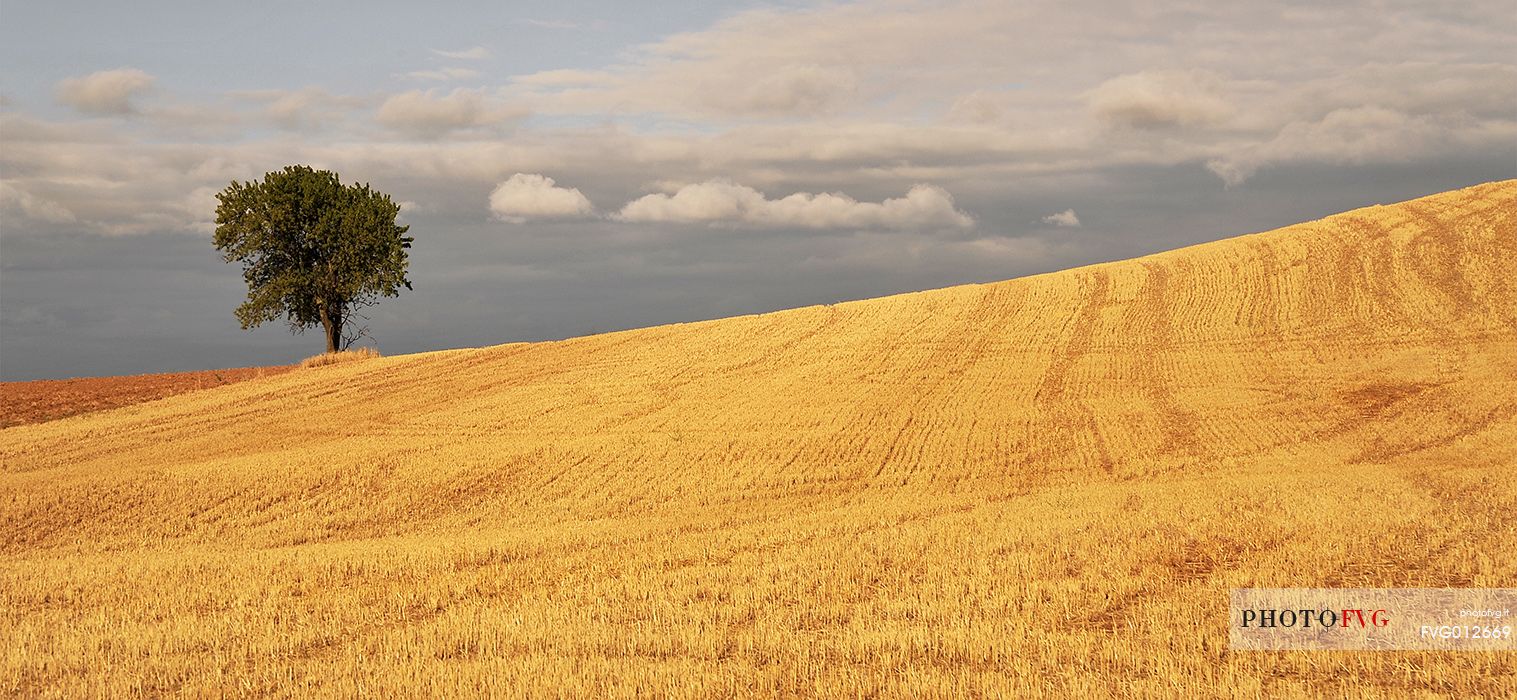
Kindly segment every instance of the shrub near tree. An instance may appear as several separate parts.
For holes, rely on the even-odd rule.
[[[362,184],[343,185],[335,173],[297,164],[266,174],[261,181],[233,182],[217,195],[215,245],[228,263],[241,262],[249,296],[234,312],[244,330],[284,317],[295,334],[318,325],[323,328],[327,353],[342,351],[367,332],[354,323],[358,311],[376,303],[381,297],[396,297],[402,287],[409,289],[407,252],[414,238],[404,236],[409,227],[396,224],[399,206],[387,195]]]

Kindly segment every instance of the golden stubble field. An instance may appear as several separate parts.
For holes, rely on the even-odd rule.
[[[568,340],[394,357],[309,369],[85,416],[0,430],[0,691],[19,696],[237,695],[379,697],[1031,696],[1498,696],[1517,690],[1517,653],[1229,652],[1226,592],[1241,586],[1517,587],[1517,181],[1507,181],[1123,262],[989,284]]]

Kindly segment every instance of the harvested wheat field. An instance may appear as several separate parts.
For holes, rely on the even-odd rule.
[[[230,695],[699,697],[741,695],[831,697],[1433,695],[1488,698],[1517,690],[1517,654],[1494,652],[1229,652],[1227,590],[1244,586],[1515,587],[1517,576],[1517,181],[1506,181],[1136,259],[996,283],[551,342],[390,357],[306,369],[104,412],[0,431],[1,688],[16,696]]]
[[[201,390],[290,371],[293,366],[270,366],[112,377],[99,377],[9,382],[0,382],[0,427],[40,422],[154,400],[191,391]]]

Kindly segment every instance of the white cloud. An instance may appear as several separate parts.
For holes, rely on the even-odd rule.
[[[56,96],[59,101],[83,113],[95,115],[120,115],[134,112],[133,97],[151,88],[155,81],[154,77],[141,70],[132,67],[96,72],[86,76],[66,78],[56,86]]]
[[[442,57],[457,60],[482,60],[490,57],[491,53],[488,49],[482,46],[475,46],[470,48],[461,50],[451,50],[431,49],[431,52]]]
[[[1333,110],[1380,106],[1463,133],[1450,141],[1475,152],[1499,145],[1517,86],[1503,36],[1491,22],[1504,17],[1494,2],[1476,3],[1455,20],[1433,8],[1399,8],[1393,24],[1372,4],[1356,1],[1274,15],[1249,6],[1199,6],[1190,11],[1203,32],[1181,30],[1139,6],[1058,2],[999,3],[988,0],[952,0],[926,8],[914,2],[866,1],[804,8],[754,10],[628,51],[621,62],[591,70],[552,70],[514,77],[505,91],[539,112],[613,121],[678,125],[681,129],[631,129],[622,135],[630,150],[615,155],[628,161],[696,161],[693,167],[649,173],[644,179],[679,178],[695,182],[722,175],[759,188],[796,182],[848,189],[864,178],[873,186],[932,180],[960,193],[963,179],[1020,174],[1087,174],[1113,167],[1239,165],[1244,169],[1297,161],[1252,156],[1292,122],[1314,123]],[[1335,39],[1334,26],[1373,26],[1351,43]],[[1386,63],[1388,56],[1406,57],[1406,63]]]
[[[1072,208],[1042,218],[1042,222],[1061,227],[1077,227],[1081,226],[1081,222]]]
[[[753,188],[724,181],[714,180],[681,187],[672,194],[657,193],[644,196],[625,205],[615,218],[631,222],[676,223],[699,223],[767,228],[850,229],[918,229],[967,228],[973,226],[973,219],[956,207],[950,194],[938,186],[920,184],[912,187],[905,196],[876,203],[858,201],[842,193],[797,193],[778,199],[769,199]]]
[[[513,77],[513,88],[545,112],[590,113],[608,110],[653,113],[690,118],[778,118],[839,114],[860,103],[892,77],[907,76],[920,56],[904,57],[924,43],[912,33],[926,29],[935,35],[948,28],[940,15],[870,5],[818,10],[762,10],[740,13],[702,31],[683,33],[630,51],[627,62],[573,77],[594,77],[585,84],[566,84],[561,70]]]
[[[382,125],[420,138],[436,138],[453,131],[500,122],[520,115],[488,101],[483,92],[475,90],[456,89],[448,93],[415,90],[391,96],[379,108],[376,119]]]
[[[889,0],[867,1],[788,9],[760,9],[739,13],[701,30],[676,34],[628,52],[621,63],[604,67],[595,86],[546,86],[534,74],[513,78],[513,87],[542,112],[591,113],[604,111],[657,113],[685,118],[768,119],[866,113],[917,116],[927,110],[939,111],[956,98],[978,91],[995,94],[1013,84],[1025,88],[1010,107],[1019,112],[1054,95],[1068,109],[1076,92],[1124,70],[1151,65],[1170,50],[1207,52],[1239,41],[1202,32],[1180,35],[1156,22],[1151,11],[1119,4],[1092,8],[1081,2],[958,0],[930,3]],[[988,111],[984,100],[971,100],[968,117],[983,117]],[[1195,10],[1206,22],[1223,13]],[[1090,16],[1101,16],[1099,26],[1091,24]]]
[[[418,70],[400,74],[399,77],[411,79],[437,81],[443,82],[466,79],[479,76],[480,72],[474,69],[455,67],[445,67],[437,69]]]
[[[540,174],[516,173],[496,187],[489,198],[489,208],[496,217],[512,223],[524,223],[529,220],[581,218],[592,216],[595,211],[590,201],[576,188],[558,187],[553,179]]]
[[[1143,129],[1216,124],[1232,115],[1233,108],[1219,95],[1219,81],[1215,76],[1195,71],[1145,71],[1121,76],[1105,81],[1089,93],[1088,98],[1095,115],[1108,123]]]

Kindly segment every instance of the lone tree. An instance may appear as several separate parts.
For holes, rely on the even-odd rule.
[[[406,276],[411,238],[404,236],[409,227],[395,224],[400,207],[389,196],[364,185],[343,185],[335,173],[297,164],[265,175],[261,182],[233,182],[217,195],[215,245],[228,263],[240,261],[249,290],[247,300],[234,312],[245,330],[285,316],[293,333],[319,324],[323,327],[327,352],[343,351],[366,332],[364,328],[345,333],[359,309],[375,304],[379,297],[395,297],[401,287],[412,289]]]

